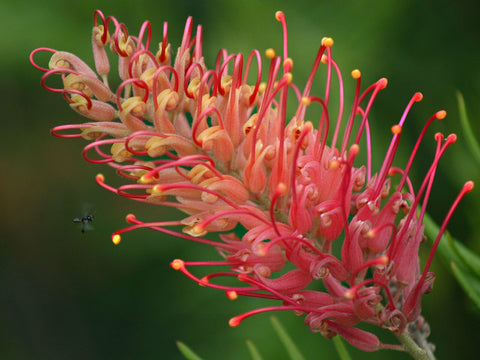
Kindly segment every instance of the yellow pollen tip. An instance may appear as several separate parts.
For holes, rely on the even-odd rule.
[[[402,128],[400,125],[395,125],[391,127],[391,130],[394,135],[398,135],[401,134]]]
[[[447,114],[448,113],[444,110],[440,110],[442,111],[438,111],[436,114],[436,118],[440,120],[445,118]]]
[[[328,58],[327,55],[323,54],[321,58],[321,62],[324,64],[328,64],[327,63]]]
[[[198,225],[193,226],[192,231],[195,235],[199,235],[203,233],[205,231],[204,227],[197,224]]]
[[[272,59],[276,56],[276,53],[274,49],[272,48],[268,48],[267,50],[266,48],[265,55],[266,57],[271,60]]]
[[[344,296],[345,298],[350,300],[354,298],[354,292],[349,289],[350,290],[347,290],[344,294]]]
[[[286,73],[285,72],[284,77],[286,81],[288,85],[289,84],[292,82],[293,76],[290,72]]]
[[[293,59],[289,57],[290,58],[285,59],[284,62],[284,67],[289,67],[290,69],[293,68],[293,63],[294,65]]]
[[[360,70],[356,69],[355,69],[351,72],[351,76],[355,79],[359,79],[361,77],[361,73]]]
[[[156,194],[160,194],[164,192],[163,191],[161,187],[161,185],[155,185],[152,189],[152,193]]]
[[[371,229],[366,233],[366,237],[370,238],[371,239],[375,238],[376,234],[376,232]]]
[[[311,99],[308,97],[302,97],[301,101],[303,105],[306,105],[307,106],[311,104]]]
[[[102,176],[104,175],[100,173],[96,175],[96,180],[103,183],[105,180],[104,176]]]
[[[358,144],[354,144],[350,147],[349,151],[349,155],[350,154],[355,156],[359,154],[360,150],[360,146]]]
[[[113,244],[118,245],[121,241],[121,236],[118,234],[116,234],[112,236],[112,240]]]
[[[275,17],[277,21],[281,21],[284,16],[284,13],[281,11],[276,11],[275,16]]]
[[[331,38],[329,37],[326,37],[322,38],[321,44],[324,46],[329,47],[333,46],[334,42],[335,41]]]
[[[152,176],[150,175],[145,174],[140,177],[139,182],[143,184],[147,184],[152,182]]]
[[[184,266],[184,262],[183,261],[179,259],[174,259],[170,264],[171,267],[175,270],[179,270]]]
[[[226,291],[226,293],[227,297],[231,300],[236,300],[238,297],[238,295],[236,291]]]
[[[259,93],[264,93],[266,89],[266,84],[267,83],[263,82],[261,84],[260,82],[259,90],[258,88]]]
[[[340,164],[337,160],[330,160],[328,165],[329,169],[338,169]]]

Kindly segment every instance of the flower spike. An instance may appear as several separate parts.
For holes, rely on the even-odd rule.
[[[162,38],[156,51],[151,50],[152,24],[144,22],[138,34],[129,33],[125,25],[98,10],[94,12],[91,40],[95,63],[93,68],[73,54],[48,48],[35,49],[30,55],[31,64],[42,73],[41,85],[49,91],[61,94],[72,109],[88,119],[84,123],[58,126],[51,130],[53,136],[88,140],[82,155],[89,163],[109,165],[124,182],[116,187],[107,184],[102,173],[96,176],[97,185],[116,194],[136,201],[179,209],[186,215],[175,221],[145,222],[131,214],[126,215],[128,226],[113,233],[111,239],[117,246],[126,232],[148,228],[169,236],[214,247],[222,258],[217,261],[172,261],[171,266],[200,285],[222,291],[230,299],[253,297],[278,303],[249,311],[230,319],[229,326],[237,326],[249,316],[272,311],[291,311],[305,318],[305,324],[328,339],[338,335],[359,349],[373,351],[384,348],[399,349],[400,345],[383,344],[376,335],[359,328],[365,322],[395,333],[400,340],[408,335],[409,323],[421,321],[421,297],[432,289],[434,278],[430,266],[438,244],[459,201],[473,189],[473,182],[466,183],[446,216],[424,268],[420,270],[419,248],[424,239],[423,221],[440,158],[456,140],[456,135],[435,134],[436,152],[423,180],[410,179],[410,172],[427,130],[435,119],[444,119],[446,111],[438,111],[426,122],[406,164],[393,167],[407,117],[414,103],[422,100],[423,94],[415,92],[392,127],[390,144],[378,170],[372,167],[372,109],[377,96],[389,83],[384,77],[364,89],[360,69],[351,70],[351,79],[344,83],[339,66],[334,57],[333,38],[325,37],[321,41],[306,82],[301,88],[294,80],[294,61],[289,55],[286,15],[279,10],[274,16],[282,25],[283,46],[281,51],[266,49],[267,72],[258,49],[251,51],[248,56],[219,50],[213,69],[208,68],[203,53],[203,27],[194,27],[192,17],[187,18],[181,44],[174,53],[168,41],[168,24],[164,22]],[[118,63],[119,86],[113,89],[107,82],[112,58]],[[325,72],[324,91],[319,95],[312,92],[319,71]],[[322,107],[317,127],[308,118],[310,106]],[[36,63],[39,51],[52,55],[47,67]],[[58,89],[50,85],[50,77],[58,77],[64,85]],[[344,104],[347,91],[353,94],[352,105]],[[366,165],[359,160],[360,151],[366,155]],[[333,96],[338,96],[338,107],[332,108]],[[222,285],[224,277],[237,285]],[[224,267],[223,271],[212,271],[212,267]],[[345,106],[351,107],[350,113],[344,114]]]

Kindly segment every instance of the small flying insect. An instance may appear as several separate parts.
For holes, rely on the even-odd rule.
[[[90,226],[93,221],[93,215],[86,215],[80,218],[74,218],[73,221],[75,223],[81,223],[82,225],[81,232],[83,233],[90,228]]]
[[[87,211],[83,217],[77,217],[73,219],[73,222],[76,223],[82,224],[81,227],[81,232],[83,233],[87,230],[89,230],[93,228],[91,224],[92,224],[94,218],[94,214],[91,214],[89,213]]]

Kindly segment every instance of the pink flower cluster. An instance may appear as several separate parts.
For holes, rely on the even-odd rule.
[[[48,90],[61,93],[73,109],[91,120],[87,123],[59,126],[51,130],[54,135],[66,138],[83,138],[89,141],[83,152],[86,161],[111,165],[127,183],[117,188],[106,184],[102,175],[97,175],[97,182],[106,189],[131,199],[180,209],[188,215],[180,221],[145,223],[128,214],[127,220],[134,225],[114,233],[112,240],[117,245],[123,232],[143,227],[215,247],[224,260],[211,262],[172,261],[172,266],[203,285],[223,290],[232,299],[240,295],[281,301],[278,306],[266,307],[232,318],[229,323],[234,327],[251,314],[275,310],[292,310],[298,315],[305,315],[305,322],[311,330],[330,338],[338,334],[360,349],[372,351],[386,346],[373,334],[357,327],[361,322],[374,324],[399,334],[420,317],[422,295],[431,290],[435,275],[429,271],[431,259],[448,220],[461,197],[474,186],[467,182],[447,216],[427,263],[422,270],[417,250],[425,238],[422,222],[438,163],[443,153],[457,138],[436,133],[436,154],[416,192],[409,178],[409,171],[427,129],[433,120],[445,118],[446,111],[438,111],[427,122],[404,169],[393,166],[402,128],[412,105],[422,99],[420,92],[413,95],[398,123],[392,127],[392,138],[379,171],[372,170],[369,119],[371,107],[379,91],[386,87],[388,81],[382,78],[362,91],[360,70],[352,71],[355,93],[350,112],[344,115],[344,86],[340,71],[331,54],[332,38],[323,38],[306,84],[301,91],[292,81],[293,60],[288,57],[286,21],[282,12],[275,14],[283,27],[284,45],[281,57],[272,48],[266,51],[266,72],[259,52],[255,49],[247,56],[219,51],[213,70],[207,67],[202,54],[202,29],[199,25],[194,36],[191,17],[187,21],[182,42],[173,60],[165,22],[162,41],[156,53],[150,51],[151,24],[145,21],[137,37],[129,34],[126,26],[96,10],[92,37],[95,71],[74,54],[45,48],[35,50],[31,55],[31,63],[43,72],[42,85]],[[107,54],[108,48],[117,57],[120,85],[114,91],[109,84],[110,61]],[[326,83],[323,97],[312,95],[311,90],[319,66],[325,67]],[[224,266],[227,270],[197,277],[192,270],[197,267]],[[48,69],[35,64],[34,58],[40,50],[52,53]],[[306,110],[316,105],[322,110],[317,127],[307,119]],[[329,105],[334,79],[338,84],[338,108]],[[57,74],[61,76],[63,88],[55,88],[47,84],[48,79]],[[218,285],[218,277],[236,278],[240,282],[234,286]],[[360,151],[365,152],[366,165],[357,164]],[[207,233],[219,233],[219,240],[205,239]],[[182,226],[182,233],[171,229]],[[296,103],[292,110],[286,102]]]

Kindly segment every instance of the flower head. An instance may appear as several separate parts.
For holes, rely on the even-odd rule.
[[[83,152],[86,161],[111,165],[126,182],[117,189],[106,184],[103,175],[97,175],[97,182],[106,189],[133,200],[178,208],[188,215],[179,221],[144,223],[131,214],[126,219],[133,225],[112,235],[115,245],[121,241],[121,233],[143,227],[215,247],[224,260],[211,262],[174,260],[171,266],[203,285],[224,290],[231,300],[240,295],[279,300],[281,305],[258,309],[231,319],[230,324],[235,326],[248,316],[265,311],[290,310],[304,317],[310,329],[330,338],[338,334],[360,349],[372,351],[384,346],[375,335],[356,327],[363,322],[375,324],[398,334],[404,332],[408,324],[420,318],[421,296],[431,290],[434,276],[429,270],[431,259],[448,220],[461,197],[474,186],[467,183],[449,212],[426,265],[420,266],[418,250],[425,237],[422,222],[438,163],[443,153],[456,139],[455,135],[435,134],[437,146],[433,161],[418,189],[414,189],[409,172],[426,131],[433,120],[445,118],[445,111],[437,111],[427,122],[404,168],[393,166],[403,127],[411,106],[422,99],[421,93],[413,94],[397,124],[393,124],[391,141],[379,170],[372,169],[369,117],[375,97],[388,83],[382,78],[362,91],[360,70],[350,73],[355,83],[355,95],[349,114],[344,114],[344,85],[340,70],[332,55],[333,39],[323,38],[307,81],[302,90],[293,81],[293,60],[288,56],[286,21],[282,11],[275,15],[283,26],[284,44],[282,56],[268,48],[266,79],[262,82],[265,71],[260,53],[256,49],[247,56],[219,51],[213,70],[207,67],[202,54],[202,26],[193,33],[192,19],[188,17],[181,45],[173,59],[165,25],[162,40],[157,51],[150,50],[150,23],[145,21],[137,37],[129,34],[126,26],[96,10],[92,35],[95,71],[74,54],[45,48],[34,51],[30,57],[34,66],[43,71],[42,85],[49,90],[61,93],[73,109],[91,120],[85,123],[59,126],[51,131],[56,136],[68,138],[81,137],[89,141]],[[327,75],[324,95],[320,97],[310,92],[319,67],[324,67]],[[113,90],[108,81],[110,69],[109,51],[118,58],[118,73],[122,83]],[[226,271],[210,273],[200,278],[191,271],[195,266],[226,266]],[[36,65],[33,58],[38,51],[53,52],[48,69]],[[334,77],[338,82],[339,108],[330,106],[331,86]],[[321,116],[315,123],[306,119],[309,106],[321,106]],[[45,83],[51,76],[60,74],[64,87],[56,90]],[[235,286],[218,285],[215,280],[219,277],[230,277],[239,281]],[[366,152],[366,164],[358,164],[357,154]],[[205,239],[207,233],[219,233],[219,240]],[[297,103],[293,109],[287,108],[287,98]],[[171,228],[181,226],[182,233]]]

